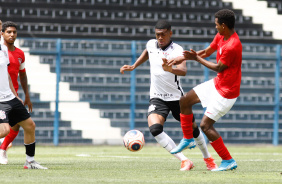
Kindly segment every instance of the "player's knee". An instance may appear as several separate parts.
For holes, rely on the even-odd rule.
[[[149,129],[151,133],[154,137],[162,133],[163,131],[163,126],[160,124],[153,124],[153,125],[149,127]]]
[[[205,133],[208,131],[209,127],[205,124],[201,123],[200,126],[201,130]]]
[[[0,125],[0,130],[1,128],[0,134],[0,138],[2,138],[6,136],[10,133],[10,127],[8,123],[3,123],[1,124]]]
[[[185,96],[182,96],[180,99],[179,103],[181,108],[186,108],[192,106],[189,102],[191,101]]]

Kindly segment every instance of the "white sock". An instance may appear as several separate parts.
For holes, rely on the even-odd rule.
[[[164,132],[162,132],[162,133],[156,136],[155,137],[156,141],[164,148],[169,152],[174,148],[176,147],[176,145],[174,141]],[[182,153],[176,153],[178,154],[173,154],[174,156],[180,160],[180,161],[187,160],[187,156],[186,158]]]
[[[193,139],[195,140],[195,141],[197,145],[201,151],[204,158],[210,158],[211,156],[209,152],[208,151],[205,139],[203,134],[200,130],[200,133],[198,137]]]
[[[30,162],[34,160],[34,156],[32,157],[31,157],[27,155],[26,154],[26,159],[29,163]]]

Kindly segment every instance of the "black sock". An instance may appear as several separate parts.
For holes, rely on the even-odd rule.
[[[35,142],[30,144],[25,144],[26,150],[26,155],[31,156],[29,157],[34,157],[35,153]]]
[[[198,127],[197,125],[197,129],[196,127],[193,131],[193,137],[196,138],[199,136],[200,132],[199,128]]]

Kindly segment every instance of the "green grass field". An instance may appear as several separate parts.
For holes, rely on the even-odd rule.
[[[127,150],[122,146],[85,146],[77,147],[72,146],[60,147],[47,147],[37,146],[36,155],[36,160],[43,165],[49,168],[48,170],[24,170],[23,166],[25,159],[25,151],[24,146],[15,146],[8,150],[9,161],[8,165],[0,165],[1,183],[66,183],[96,183],[100,184],[109,183],[130,184],[128,183],[153,184],[172,183],[179,184],[210,183],[215,184],[228,183],[237,184],[246,183],[250,184],[257,183],[282,183],[282,146],[277,147],[261,145],[253,146],[243,146],[227,145],[233,157],[238,162],[238,167],[235,171],[221,172],[215,172],[207,171],[200,152],[198,148],[191,150],[185,150],[184,154],[194,162],[195,167],[191,171],[179,172],[180,162],[158,145],[147,145],[139,152],[131,152]],[[209,145],[209,149],[216,161],[218,165],[221,161],[213,149]]]

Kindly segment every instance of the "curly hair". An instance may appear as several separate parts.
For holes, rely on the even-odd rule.
[[[171,24],[165,20],[160,20],[156,23],[155,28],[156,29],[164,29],[171,30]]]
[[[17,24],[11,21],[7,21],[3,23],[2,26],[2,32],[6,32],[4,31],[9,27],[15,27],[17,30]]]
[[[218,18],[218,23],[220,24],[224,23],[229,29],[233,29],[235,25],[235,13],[232,11],[228,9],[222,9],[215,13],[215,18]]]

